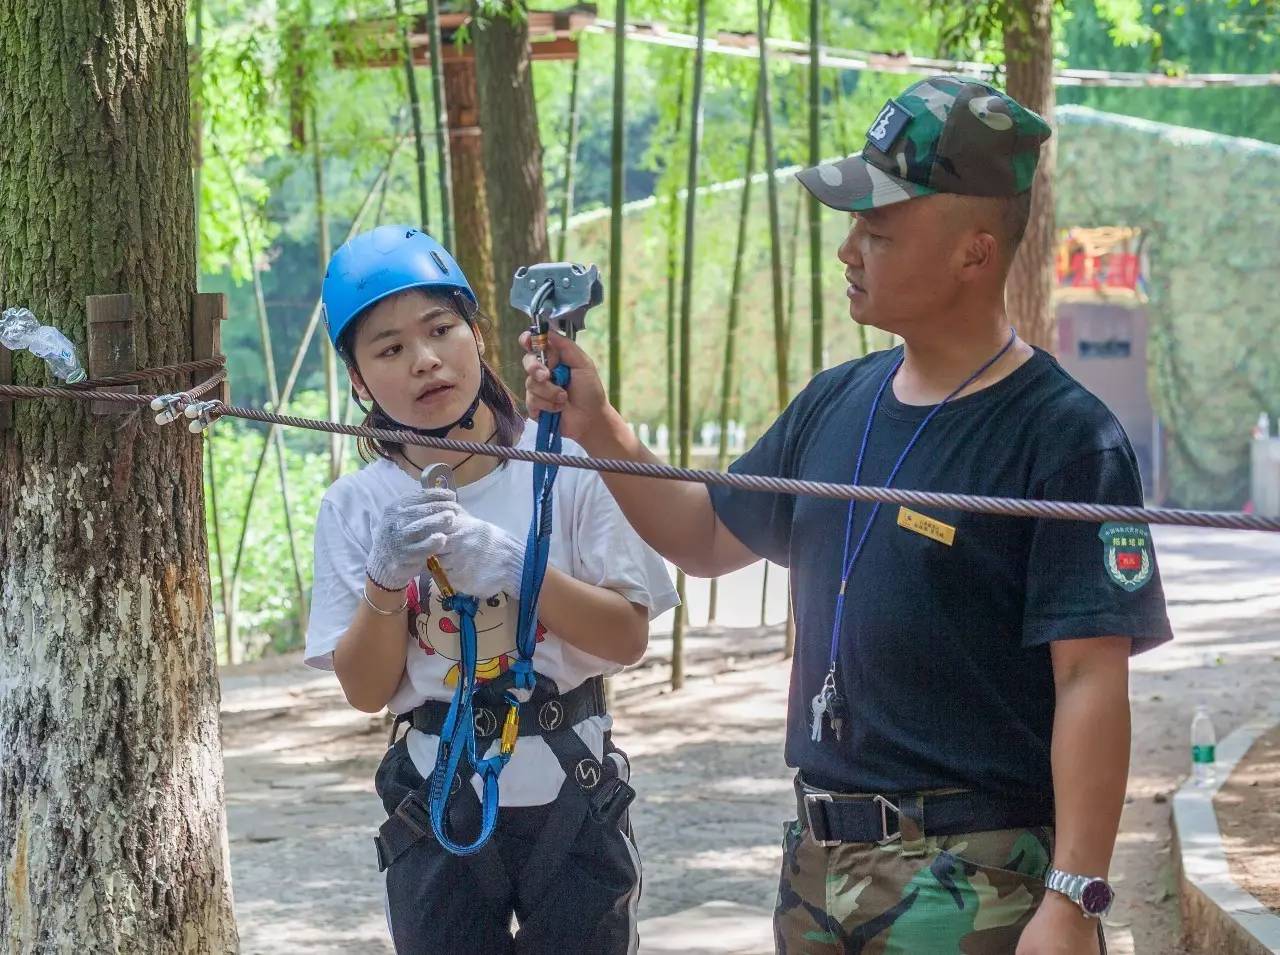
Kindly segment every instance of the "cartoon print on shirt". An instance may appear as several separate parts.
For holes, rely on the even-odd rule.
[[[460,658],[460,627],[458,614],[444,610],[442,597],[435,592],[433,578],[424,574],[411,582],[408,590],[409,630],[424,653],[437,654],[456,663],[447,672],[442,682],[451,689],[456,686],[459,674],[457,662]],[[507,672],[517,656],[515,647],[518,601],[511,600],[504,592],[480,601],[475,620],[477,643],[477,683],[489,682]],[[536,635],[538,643],[544,640],[546,630],[539,620]]]

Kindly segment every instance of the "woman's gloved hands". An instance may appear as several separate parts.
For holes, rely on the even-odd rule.
[[[428,557],[438,554],[446,543],[444,524],[447,515],[451,526],[452,516],[458,509],[454,492],[443,489],[420,489],[390,503],[384,510],[366,564],[366,575],[380,588],[390,591],[400,590],[425,569]]]
[[[525,551],[524,544],[498,526],[470,515],[457,504],[455,495],[450,490],[448,499],[440,499],[427,506],[433,514],[425,519],[433,534],[443,536],[443,543],[437,555],[448,579],[455,591],[484,599],[502,592],[514,597],[519,595],[522,580]]]
[[[386,507],[366,567],[367,574],[378,586],[390,590],[402,589],[412,579],[426,570],[426,560],[433,555],[438,557],[451,586],[458,592],[484,598],[503,592],[511,596],[519,596],[523,571],[524,545],[500,527],[472,516],[460,507],[454,491],[442,488],[414,491]]]

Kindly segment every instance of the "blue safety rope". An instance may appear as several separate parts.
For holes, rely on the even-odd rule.
[[[455,594],[444,599],[444,608],[457,614],[460,624],[459,680],[442,730],[430,787],[430,821],[435,837],[445,849],[457,856],[473,855],[483,847],[496,827],[499,807],[499,776],[511,757],[518,731],[520,705],[528,699],[537,683],[533,667],[540,593],[549,557],[553,510],[553,492],[558,466],[533,465],[533,510],[522,573],[516,644],[517,658],[511,667],[512,687],[503,695],[509,707],[497,755],[480,760],[476,755],[473,697],[476,686],[477,642],[474,618],[479,604],[474,596]],[[450,792],[464,757],[482,779],[480,832],[470,844],[455,843],[444,830]],[[560,414],[543,413],[539,418],[536,450],[561,453]],[[552,381],[567,390],[570,376],[568,366],[561,365],[552,370]]]
[[[527,541],[520,596],[516,648],[518,657],[511,669],[514,676],[513,688],[532,692],[536,681],[531,662],[535,651],[539,598],[548,562],[553,518],[553,490],[559,466],[535,463],[533,469],[533,512]],[[538,420],[537,449],[561,453],[560,413],[542,413]],[[570,371],[566,365],[559,365],[551,371],[552,382],[564,389],[569,387]]]

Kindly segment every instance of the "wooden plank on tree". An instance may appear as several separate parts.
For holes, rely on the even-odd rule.
[[[192,322],[192,360],[200,360],[221,355],[221,324],[227,317],[226,295],[222,293],[198,293],[195,297]],[[211,392],[205,395],[202,400],[218,400],[230,405],[229,381],[224,380]],[[211,372],[193,372],[191,384],[195,385],[209,377]]]
[[[137,370],[131,294],[88,295],[86,303],[88,346],[88,372],[91,379],[111,376]],[[91,410],[94,415],[115,415],[132,412],[138,406],[126,403],[94,401]],[[114,391],[138,393],[138,385],[112,386]]]

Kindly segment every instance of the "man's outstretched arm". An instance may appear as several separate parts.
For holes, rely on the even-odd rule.
[[[602,472],[603,479],[632,527],[653,549],[692,576],[716,577],[748,565],[760,559],[730,531],[716,515],[707,485],[631,476]],[[578,345],[561,335],[549,335],[547,360],[550,367],[563,363],[572,370],[568,391],[552,383],[550,373],[532,353],[524,357],[527,408],[533,418],[545,411],[561,413],[561,434],[579,442],[591,456],[657,464],[665,464],[646,448],[610,403],[594,363]],[[528,333],[520,339],[526,352],[530,351]]]

